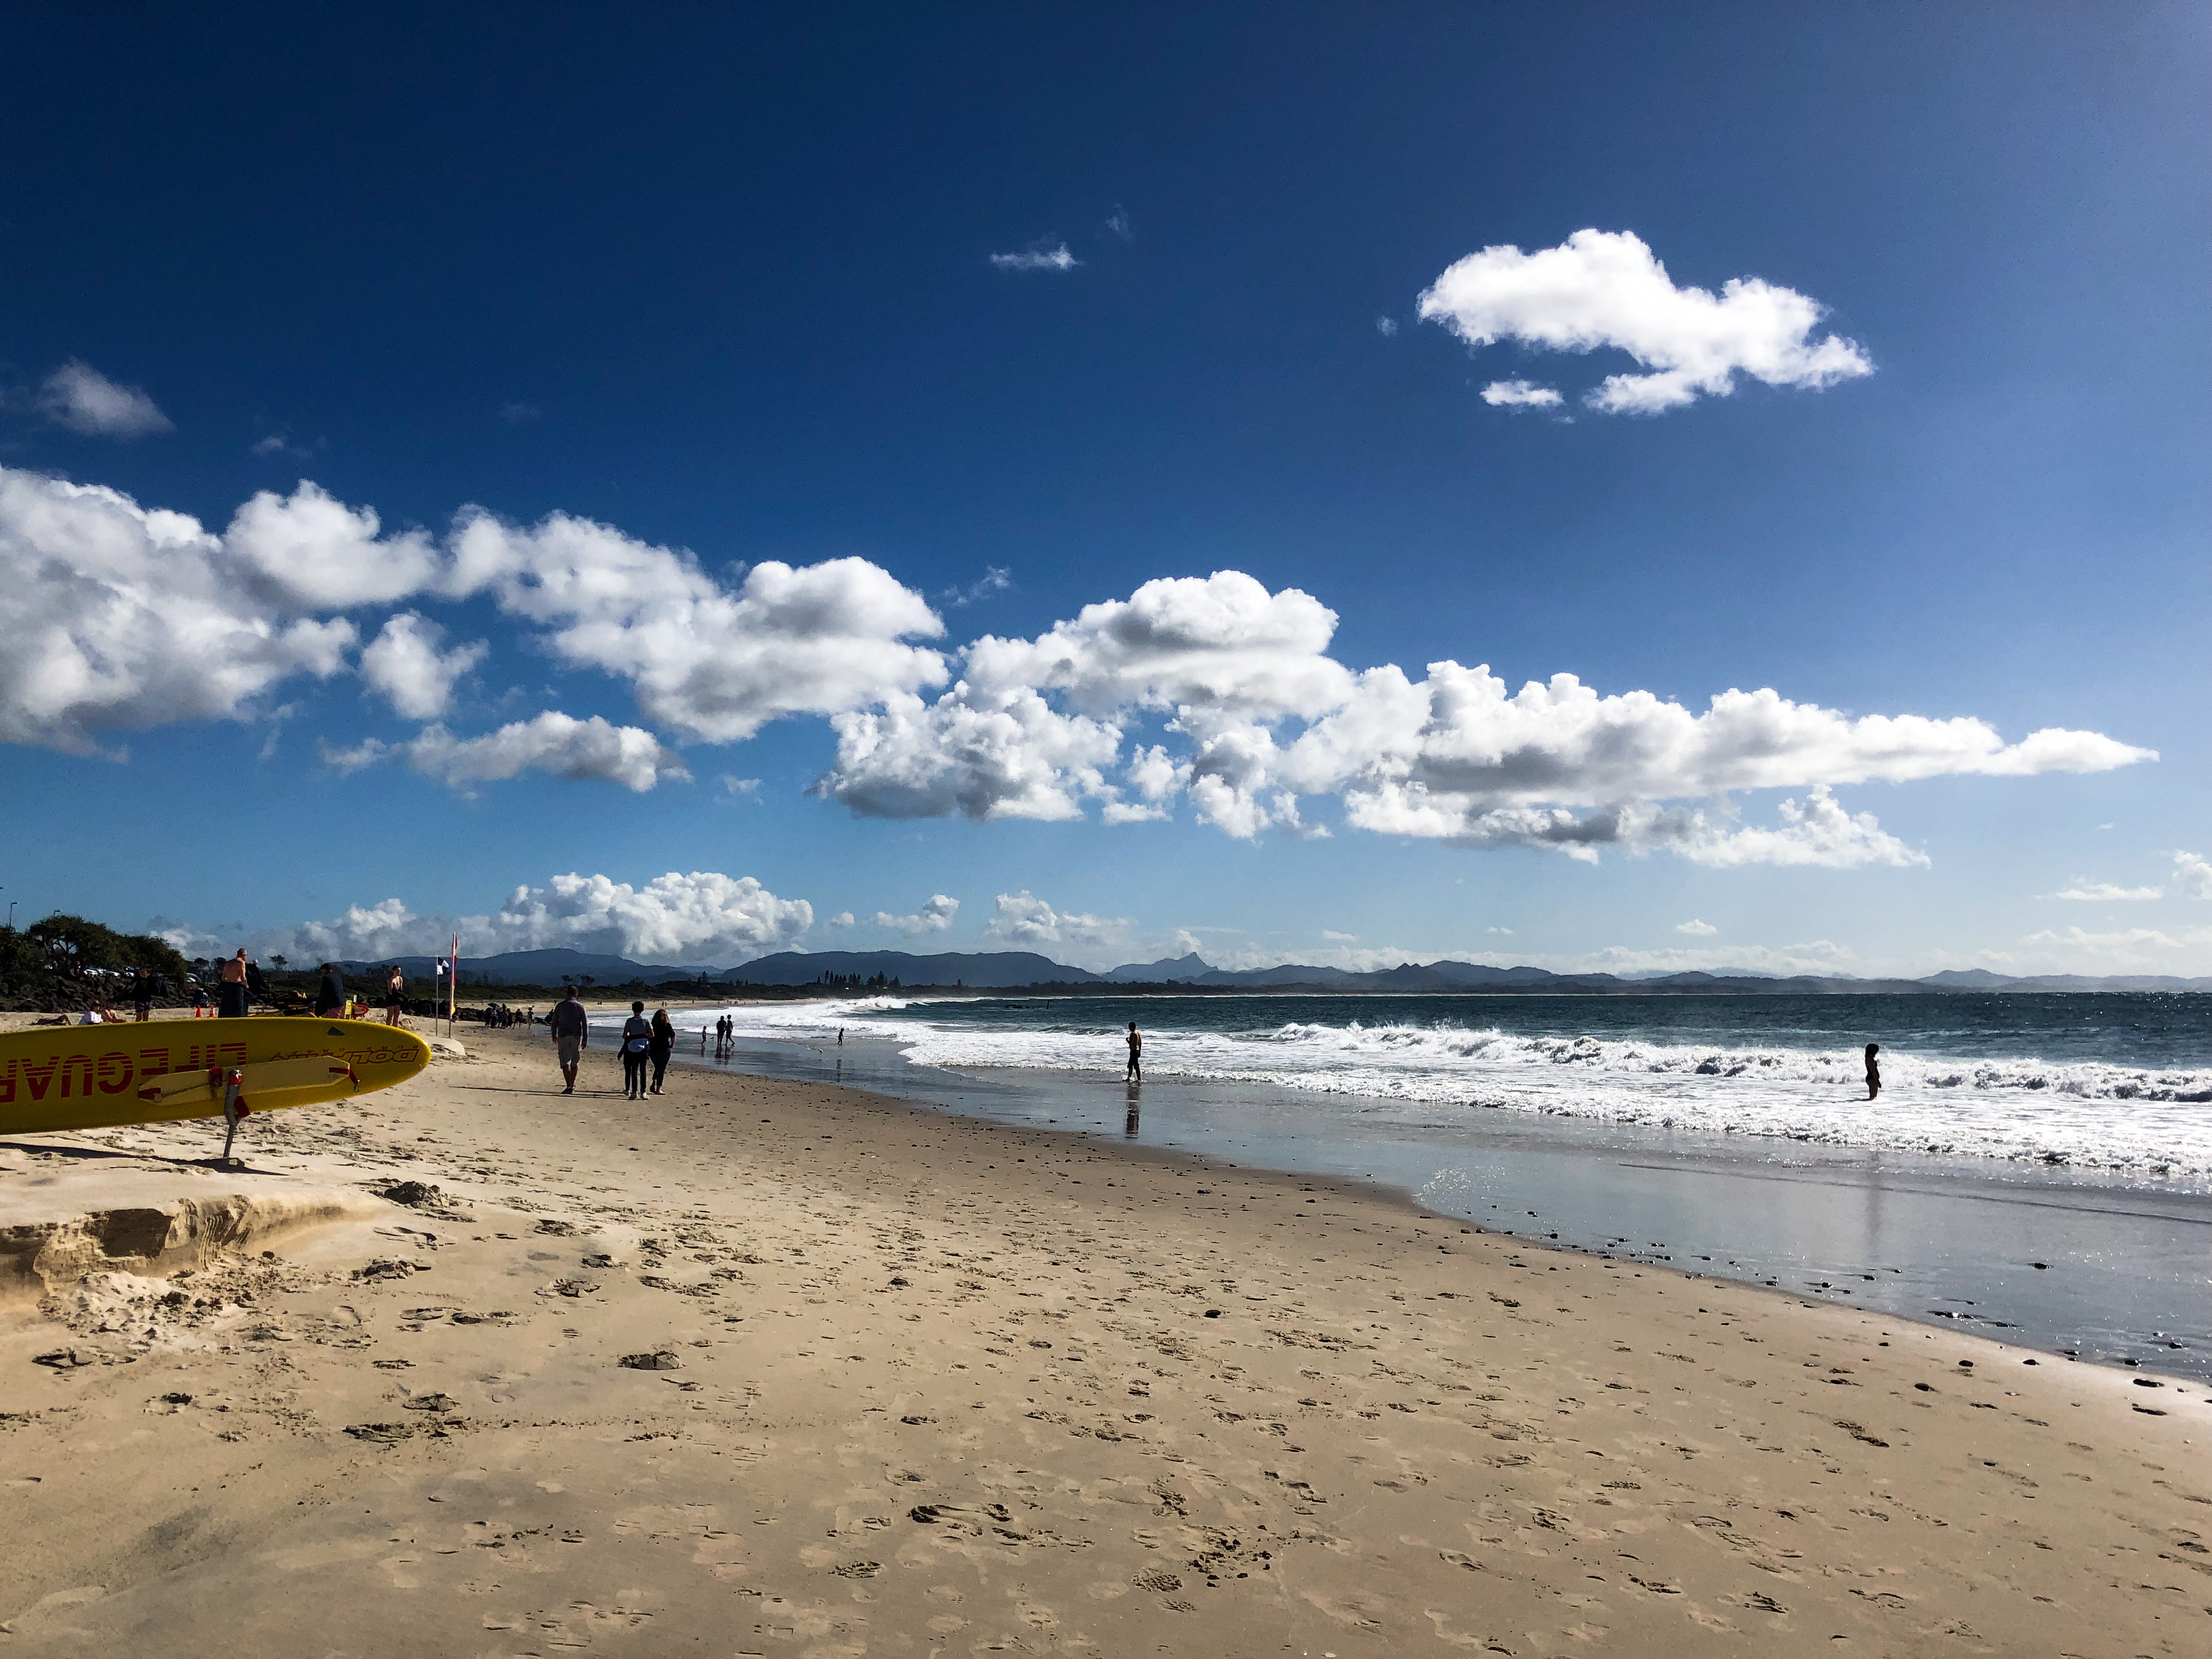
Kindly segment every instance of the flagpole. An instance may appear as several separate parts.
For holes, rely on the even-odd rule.
[[[451,1036],[453,1024],[457,1018],[459,966],[458,934],[452,937],[449,956],[450,970],[449,978],[448,1035]]]

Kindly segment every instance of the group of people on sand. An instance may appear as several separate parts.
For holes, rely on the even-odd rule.
[[[617,1039],[623,1066],[626,1097],[634,1100],[664,1092],[665,1077],[678,1036],[665,1006],[647,1019],[643,1001],[634,1001]],[[589,1018],[573,986],[568,986],[546,1021],[564,1079],[563,1095],[574,1094],[583,1049],[589,1046]]]

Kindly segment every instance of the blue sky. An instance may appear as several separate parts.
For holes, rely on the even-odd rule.
[[[2206,683],[2212,28],[2200,7],[1869,6],[1346,9],[1119,8],[1110,19],[816,9],[802,20],[495,7],[325,18],[237,7],[181,17],[24,10],[0,108],[11,177],[0,203],[0,731],[9,832],[0,900],[306,951],[421,949],[460,917],[476,947],[555,943],[731,963],[765,948],[1019,945],[1096,966],[1195,945],[1216,961],[1486,959],[1582,964],[2212,972]],[[1670,408],[1608,414],[1584,399],[1621,375]],[[1605,702],[1502,700],[1565,673]],[[1717,694],[1770,689],[1790,707],[1708,715]],[[1451,692],[1436,664],[1486,665],[1502,689]],[[1515,383],[1556,392],[1553,404],[1485,401]]]

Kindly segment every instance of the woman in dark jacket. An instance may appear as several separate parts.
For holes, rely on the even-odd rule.
[[[652,1093],[659,1095],[676,1038],[676,1033],[665,1007],[656,1011],[652,1021],[649,1054],[653,1068]]]

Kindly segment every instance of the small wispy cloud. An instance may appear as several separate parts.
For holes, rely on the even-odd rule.
[[[1674,931],[1680,934],[1696,937],[1710,937],[1717,934],[1720,930],[1716,927],[1694,918],[1675,927]]]
[[[1512,936],[1514,930],[1509,927],[1493,926],[1486,928],[1486,932],[1491,934],[1504,936]]]
[[[1012,586],[1010,570],[1006,567],[988,566],[983,574],[973,582],[941,590],[939,596],[942,603],[951,607],[963,607]]]
[[[1082,262],[1074,256],[1065,241],[1048,247],[1041,245],[1017,252],[994,252],[988,256],[990,264],[995,268],[1004,270],[1020,271],[1053,270],[1065,272],[1077,268]]]
[[[1394,337],[1399,332],[1400,325],[1396,319],[1388,315],[1378,315],[1375,319],[1375,327],[1378,334],[1385,337]]]
[[[116,383],[82,360],[71,359],[49,376],[40,387],[38,401],[41,411],[52,422],[76,434],[125,440],[174,430],[173,422],[144,390]]]
[[[723,774],[719,777],[717,786],[725,801],[748,800],[757,805],[761,803],[762,780],[756,778],[740,778],[732,774]]]
[[[2081,884],[2043,896],[2051,899],[2087,902],[2154,901],[2164,896],[2163,888],[2156,886],[2123,887],[2113,884]]]
[[[1120,204],[1116,204],[1114,211],[1104,222],[1106,230],[1125,242],[1133,240],[1133,228],[1127,209]]]
[[[515,400],[502,404],[497,412],[501,422],[513,425],[530,423],[543,419],[545,412],[541,406],[527,401]]]
[[[1484,402],[1494,407],[1513,407],[1546,408],[1559,406],[1564,399],[1557,390],[1518,379],[1492,382],[1486,386],[1481,394]]]
[[[326,442],[319,440],[313,447],[295,442],[282,429],[267,434],[249,446],[249,453],[258,458],[283,457],[290,460],[307,462],[316,460],[327,447]]]
[[[1352,933],[1324,929],[1322,934],[1323,939],[1334,944],[1349,944],[1355,943],[1358,936]]]

